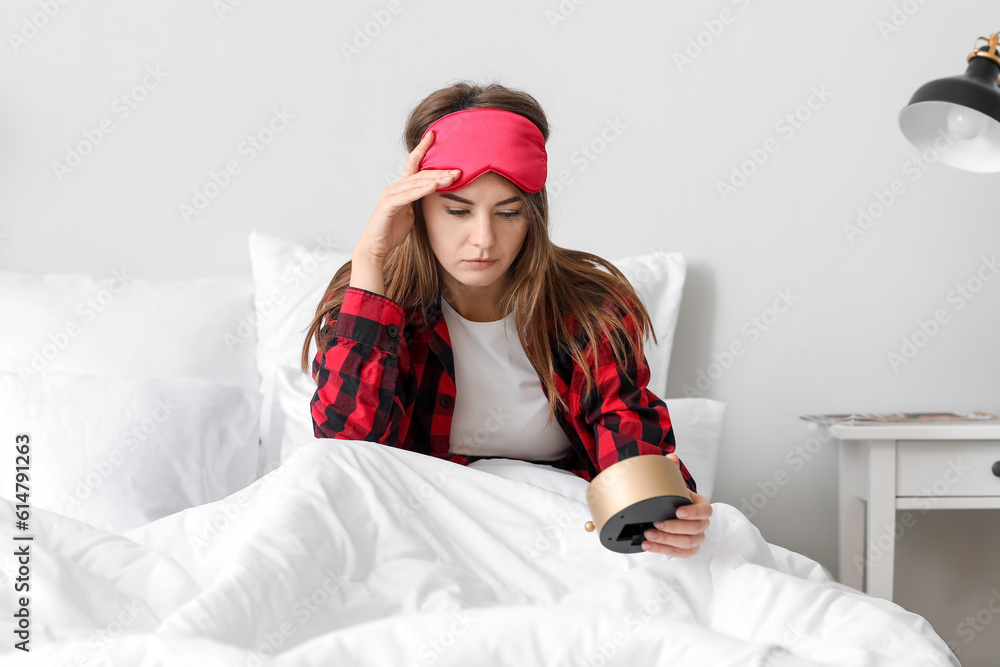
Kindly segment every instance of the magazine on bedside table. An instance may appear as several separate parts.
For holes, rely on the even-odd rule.
[[[978,423],[1000,420],[998,416],[988,413],[978,411],[967,412],[880,413],[825,414],[821,415],[801,415],[800,419],[826,426],[837,424],[853,425],[904,424],[925,424]]]

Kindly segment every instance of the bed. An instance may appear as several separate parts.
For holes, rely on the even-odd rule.
[[[820,563],[766,541],[748,519],[732,505],[714,501],[712,522],[697,556],[686,559],[608,551],[587,530],[586,481],[550,466],[492,458],[464,466],[375,443],[314,438],[309,411],[313,382],[298,366],[304,329],[332,273],[349,258],[329,236],[303,244],[254,231],[248,239],[252,275],[151,282],[120,269],[109,276],[0,272],[0,436],[7,454],[0,475],[4,642],[0,648],[2,664],[217,665],[587,665],[959,665],[925,618],[837,583]],[[663,397],[686,269],[681,254],[652,251],[614,261],[641,293],[659,337],[645,349],[654,392]],[[711,499],[726,404],[706,398],[667,398],[680,456],[698,482],[699,492]],[[28,458],[29,508],[18,507],[15,448]]]

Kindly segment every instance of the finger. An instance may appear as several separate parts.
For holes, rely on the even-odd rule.
[[[459,177],[461,173],[461,170],[455,169],[450,169],[446,170],[427,170],[419,172],[414,178],[418,178],[425,177],[432,180],[445,181],[449,182],[453,181]]]
[[[680,518],[700,518],[710,516],[712,512],[712,507],[707,497],[690,490],[689,492],[691,503],[677,508],[676,515]]]
[[[392,183],[385,191],[387,196],[395,203],[405,200],[414,201],[437,189],[451,183],[457,176],[451,176],[445,171],[442,176],[435,177],[431,174],[441,173],[436,170],[432,172],[421,172],[408,180]]]
[[[707,530],[710,523],[709,519],[703,519],[692,520],[684,519],[673,519],[661,522],[653,522],[654,529],[667,533],[682,534],[691,534],[702,533]]]
[[[678,508],[675,516],[680,519],[696,519],[707,518],[711,516],[713,512],[713,506],[706,502],[695,502]]]
[[[421,172],[412,176],[407,180],[400,181],[392,184],[389,188],[390,192],[404,192],[413,189],[418,189],[432,185],[451,182],[455,177],[448,174],[448,172],[432,171],[434,172]]]
[[[414,149],[410,153],[404,167],[401,178],[406,178],[418,172],[418,166],[420,161],[434,140],[434,131],[428,131]]]
[[[673,546],[665,545],[649,541],[644,541],[641,548],[650,553],[656,553],[679,558],[687,558],[697,554],[699,547],[689,549],[685,549]]]
[[[647,541],[666,546],[675,547],[681,549],[689,549],[697,547],[705,540],[705,534],[702,532],[690,535],[667,533],[651,529],[644,531],[644,537]]]
[[[710,525],[710,520],[707,518],[699,519],[674,519],[653,523],[653,529],[669,533],[682,534],[693,534],[706,531]]]
[[[434,140],[434,131],[428,131],[414,149],[409,153],[401,178],[405,178],[418,172],[419,163]]]
[[[686,506],[686,511],[676,516],[676,520],[688,521],[692,520],[707,519],[711,517],[713,513],[713,507],[709,504],[694,504]]]
[[[415,184],[420,185],[424,185],[432,183],[438,183],[437,187],[441,187],[441,184],[447,184],[451,183],[460,176],[461,170],[423,170],[406,178],[389,185],[390,190],[396,191],[408,189]],[[452,175],[451,171],[459,172]]]

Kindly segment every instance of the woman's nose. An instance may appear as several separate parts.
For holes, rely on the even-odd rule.
[[[491,247],[494,243],[495,237],[493,229],[493,223],[488,214],[477,217],[474,223],[474,227],[471,233],[473,243],[478,246],[483,247]]]

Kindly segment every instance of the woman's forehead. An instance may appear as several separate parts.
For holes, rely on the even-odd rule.
[[[473,200],[498,198],[503,199],[519,195],[520,191],[506,178],[494,172],[485,172],[463,188],[452,191],[452,193],[467,199]]]

